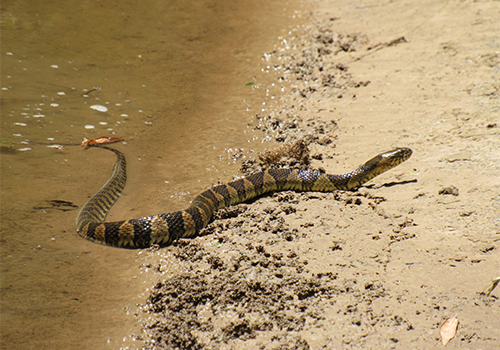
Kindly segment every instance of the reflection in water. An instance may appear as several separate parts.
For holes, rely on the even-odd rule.
[[[109,135],[125,136],[127,143],[120,146],[129,159],[129,184],[109,220],[166,212],[185,207],[192,196],[170,199],[174,194],[197,193],[218,179],[230,180],[236,169],[227,150],[262,146],[259,138],[245,127],[257,110],[266,109],[280,93],[281,85],[264,90],[271,80],[268,74],[258,72],[262,65],[261,56],[289,26],[297,4],[293,1],[156,1],[137,2],[73,1],[36,2],[8,1],[2,2],[1,92],[2,208],[1,284],[2,292],[2,346],[13,348],[101,348],[107,342],[113,348],[129,343],[123,336],[132,333],[137,324],[135,305],[141,301],[141,294],[151,282],[137,265],[148,266],[149,254],[103,247],[84,241],[73,230],[78,207],[108,178],[114,160],[113,156],[98,150],[82,151],[78,146],[83,139]]]

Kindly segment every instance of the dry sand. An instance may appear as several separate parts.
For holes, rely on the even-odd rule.
[[[196,240],[181,241],[167,251],[168,258],[152,266],[161,274],[143,310],[147,313],[143,337],[148,348],[213,349],[307,349],[370,348],[426,349],[442,347],[438,329],[446,319],[456,316],[459,321],[458,331],[448,348],[493,349],[500,343],[499,288],[487,296],[481,293],[500,273],[499,241],[500,231],[500,2],[496,1],[353,1],[315,2],[310,26],[289,41],[291,50],[268,52],[268,65],[279,66],[283,76],[295,87],[279,112],[273,115],[257,115],[254,127],[285,144],[301,139],[307,142],[312,162],[308,167],[325,169],[329,173],[345,173],[378,153],[401,145],[414,150],[413,158],[354,192],[318,193],[279,192],[226,211]]]

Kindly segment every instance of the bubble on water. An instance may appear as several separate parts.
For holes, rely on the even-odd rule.
[[[51,65],[52,68],[59,68],[58,65]]]
[[[19,126],[27,126],[27,124],[25,123],[21,123],[18,122],[14,123],[14,125]]]
[[[85,125],[85,128],[88,129],[93,129],[96,127],[93,125]]]
[[[28,148],[24,148],[16,149],[19,151],[28,151],[33,150],[31,148],[27,147]]]
[[[54,107],[58,107],[60,105],[56,103],[51,103],[50,106]]]
[[[94,105],[90,106],[90,108],[101,112],[107,112],[108,110],[108,108],[102,105]]]
[[[61,96],[67,95],[64,93],[66,92],[58,92],[57,94]]]
[[[41,114],[37,114],[32,116],[35,118],[42,118],[46,116]]]
[[[109,123],[105,122],[99,122],[100,125],[106,125]]]

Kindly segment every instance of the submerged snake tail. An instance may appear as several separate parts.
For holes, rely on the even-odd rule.
[[[117,160],[114,165],[110,178],[82,208],[77,216],[76,225],[77,230],[82,236],[82,232],[96,231],[96,229],[91,230],[90,228],[98,227],[95,225],[103,223],[108,212],[118,199],[122,192],[125,186],[127,178],[126,175],[126,160],[124,155],[118,150],[104,146],[99,147],[112,151],[117,155]],[[91,239],[97,241],[99,239]]]
[[[107,213],[119,197],[126,183],[126,159],[119,150],[98,145],[90,145],[108,149],[118,156],[110,178],[106,183],[84,206],[77,217],[76,226],[78,233],[83,237],[101,244],[126,248],[144,248],[156,244],[163,246],[171,244],[176,239],[196,236],[200,230],[207,226],[215,212],[220,209],[249,200],[269,192],[290,190],[299,191],[317,191],[328,192],[338,190],[352,190],[410,158],[412,151],[407,148],[399,148],[392,151],[383,153],[371,159],[357,169],[347,174],[331,175],[309,170],[285,169],[270,169],[225,184],[219,185],[205,191],[196,197],[189,208],[180,211],[115,222],[104,222]]]

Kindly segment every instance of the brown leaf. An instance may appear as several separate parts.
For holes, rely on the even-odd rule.
[[[446,346],[449,341],[456,335],[457,328],[459,323],[458,319],[455,317],[447,319],[442,325],[441,324],[440,331],[441,339],[444,346]]]

